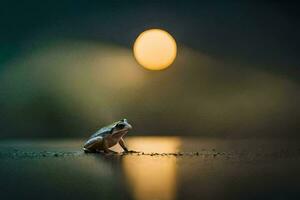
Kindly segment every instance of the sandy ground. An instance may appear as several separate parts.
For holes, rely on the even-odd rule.
[[[81,149],[84,140],[13,140],[0,142],[0,199],[32,198],[51,199],[81,199],[85,198],[153,200],[196,199],[300,199],[300,184],[299,180],[300,174],[300,141],[266,140],[237,140],[167,137],[131,137],[126,140],[130,149],[141,153],[108,155],[94,154],[85,154]],[[113,149],[120,152],[122,150],[118,146]]]

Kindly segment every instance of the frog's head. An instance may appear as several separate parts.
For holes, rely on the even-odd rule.
[[[132,126],[128,123],[126,119],[123,119],[119,121],[115,123],[115,124],[112,130],[112,133],[111,133],[113,137],[118,137],[120,138],[124,136],[131,128],[132,130]]]

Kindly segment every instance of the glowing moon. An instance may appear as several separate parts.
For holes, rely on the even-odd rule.
[[[143,32],[138,36],[134,44],[133,51],[136,59],[138,63],[147,69],[152,70],[161,70],[166,68],[170,66],[174,61],[176,57],[177,51],[177,47],[175,39],[167,32],[163,30],[157,29],[151,29]]]

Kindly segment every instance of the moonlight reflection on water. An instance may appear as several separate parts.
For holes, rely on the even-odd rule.
[[[129,155],[124,158],[123,163],[124,170],[129,183],[133,189],[133,193],[136,200],[149,200],[156,199],[167,200],[171,200],[175,199],[176,191],[176,157],[166,157],[162,158],[158,157],[140,156],[138,157]],[[155,137],[146,139],[142,137],[138,138],[134,138],[128,141],[128,145],[138,150],[145,152],[157,152],[159,153],[168,152],[172,153],[177,151],[179,147],[180,143],[180,139],[175,137],[167,138]]]

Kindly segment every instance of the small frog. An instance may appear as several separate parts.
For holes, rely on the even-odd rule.
[[[123,148],[125,152],[129,152],[127,147],[124,141],[123,136],[127,134],[130,129],[132,129],[132,126],[128,123],[126,119],[122,119],[122,120],[115,122],[112,124],[104,127],[100,129],[88,139],[84,146],[83,150],[87,153],[101,152],[108,153],[117,153],[109,149],[111,147],[119,143],[122,148]]]

